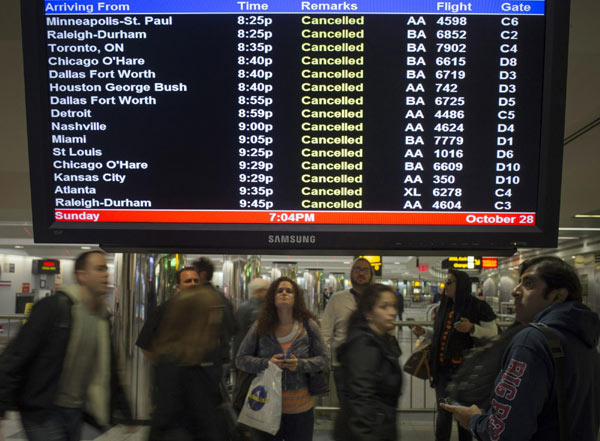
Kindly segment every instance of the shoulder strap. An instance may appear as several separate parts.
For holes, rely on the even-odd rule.
[[[556,389],[559,419],[560,441],[570,441],[566,398],[564,384],[564,352],[558,336],[552,328],[542,323],[530,323],[529,325],[539,330],[545,337],[547,345],[552,355],[555,367],[555,385]]]
[[[258,355],[259,348],[260,338],[257,331],[256,332],[256,342],[253,355],[256,356]]]
[[[309,320],[305,319],[304,318],[303,323],[303,324],[306,330],[308,336],[309,344],[309,356],[312,357],[313,355],[313,340],[312,331],[310,327]]]
[[[58,306],[58,311],[56,319],[56,326],[61,327],[70,328],[71,324],[71,309],[72,302],[68,295],[61,291],[56,293],[57,304]]]

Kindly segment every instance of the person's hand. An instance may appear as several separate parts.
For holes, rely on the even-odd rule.
[[[454,329],[459,332],[464,333],[469,333],[474,327],[474,323],[470,322],[468,318],[462,317],[459,321],[454,324]]]
[[[277,354],[273,355],[269,361],[277,366],[281,369],[285,368],[284,367],[284,358],[283,360],[284,354],[279,353],[281,354]]]
[[[462,406],[458,406],[442,403],[440,403],[440,407],[454,415],[454,417],[462,427],[468,430],[470,429],[470,421],[474,415],[483,414],[482,410],[475,405],[471,405],[470,407]]]
[[[294,355],[290,353],[288,358],[284,360],[283,361],[283,367],[291,371],[296,371],[296,370],[298,366],[298,360]]]
[[[418,337],[423,336],[421,335],[425,334],[425,330],[422,326],[418,325],[416,325],[411,328],[411,329],[414,334]]]

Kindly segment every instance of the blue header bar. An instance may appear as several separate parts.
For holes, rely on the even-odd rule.
[[[45,11],[46,15],[67,14],[97,14],[101,15],[122,14],[261,14],[278,13],[301,14],[426,14],[495,15],[543,15],[545,11],[545,0],[426,0],[362,0],[330,1],[308,0],[251,0],[247,1],[235,0],[116,0],[45,0]]]

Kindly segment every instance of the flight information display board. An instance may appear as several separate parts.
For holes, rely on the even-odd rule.
[[[188,246],[204,249],[372,249],[376,250],[474,248],[505,249],[523,246],[552,246],[556,241],[562,141],[568,2],[496,0],[449,1],[413,0],[302,1],[298,0],[220,1],[88,1],[27,0],[22,4],[34,228],[36,242],[87,242],[134,247]]]

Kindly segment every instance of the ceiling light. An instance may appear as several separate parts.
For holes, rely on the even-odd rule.
[[[81,249],[84,250],[90,250],[93,248],[89,246],[81,246]]]
[[[398,265],[401,263],[399,262],[394,262],[394,264]]]
[[[572,240],[579,239],[579,237],[564,236],[560,236],[559,235],[558,240]]]
[[[600,218],[600,214],[577,214],[573,216],[576,218]]]
[[[349,260],[348,262],[342,262],[345,264],[350,264]]]
[[[22,249],[25,247],[20,245],[15,245],[14,248],[18,249]]]
[[[600,228],[581,228],[575,227],[577,228],[559,228],[560,231],[600,231]]]

